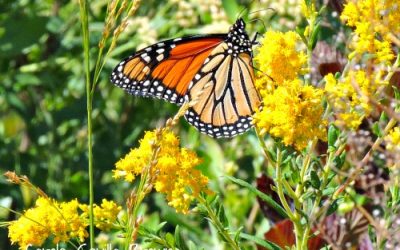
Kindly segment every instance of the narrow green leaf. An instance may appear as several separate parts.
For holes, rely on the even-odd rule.
[[[334,125],[332,123],[329,127],[328,132],[328,146],[333,149],[335,149],[335,143],[337,140],[340,134],[340,130]]]
[[[381,114],[379,121],[382,123],[387,123],[389,120],[389,118],[387,114],[385,114],[387,113],[383,111]]]
[[[277,250],[281,250],[281,248],[277,245],[274,243],[263,239],[255,236],[244,233],[240,233],[240,237],[247,240],[254,242],[259,245],[266,248],[266,249]]]
[[[240,235],[243,228],[244,227],[240,227],[236,232],[234,237],[234,241],[237,243],[239,243],[240,239]]]
[[[310,180],[312,187],[316,188],[314,189],[319,189],[321,184],[319,177],[316,172],[317,171],[312,170],[310,174],[310,178],[311,178]]]
[[[338,200],[334,200],[330,206],[329,207],[327,211],[326,217],[327,216],[334,213],[338,208]]]
[[[332,195],[335,191],[335,188],[333,187],[328,187],[330,188],[325,188],[322,192],[322,196],[328,196]]]
[[[167,223],[168,222],[162,222],[155,228],[155,232],[157,232],[161,230]]]
[[[175,241],[174,237],[171,233],[167,233],[165,236],[165,238],[167,242],[171,247],[175,246]]]
[[[222,204],[221,205],[220,203],[217,211],[217,215],[219,219],[220,223],[221,221],[224,227],[229,227],[229,224],[227,218],[225,214],[225,212],[224,208]]]
[[[381,137],[383,136],[383,132],[381,128],[380,127],[378,122],[375,122],[372,127],[372,131],[376,136]]]
[[[175,243],[176,247],[180,249],[181,250],[188,250],[187,246],[186,245],[181,236],[181,233],[179,225],[177,225],[175,229],[175,234],[174,232],[175,239]]]
[[[310,42],[311,46],[311,49],[314,49],[318,40],[318,36],[320,32],[321,29],[320,22],[318,22],[315,27],[312,34]]]
[[[342,152],[341,155],[337,156],[336,155],[333,159],[334,167],[338,169],[341,169],[345,162],[346,156],[346,152]]]
[[[396,100],[400,100],[400,93],[399,89],[395,86],[392,86],[394,91],[394,95]]]
[[[295,32],[296,30],[297,35],[298,33],[301,38],[304,44],[307,44],[308,43],[306,37],[304,35],[304,29],[299,27],[296,27]]]
[[[272,208],[282,216],[285,218],[288,218],[286,213],[284,209],[276,202],[269,196],[260,191],[256,188],[250,184],[244,181],[231,176],[226,176],[229,180],[237,184],[246,188],[250,191],[254,193],[264,201]]]
[[[198,249],[196,245],[193,241],[189,241],[188,244],[188,249],[191,250],[198,250],[199,248]]]

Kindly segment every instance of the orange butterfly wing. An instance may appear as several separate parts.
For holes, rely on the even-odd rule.
[[[170,102],[175,103],[182,104],[190,84],[192,80],[203,64],[206,59],[214,48],[223,41],[223,35],[212,35],[208,36],[197,36],[180,39],[170,40],[158,43],[139,51],[135,54],[122,61],[114,70],[111,76],[111,81],[131,94],[135,95],[161,98]]]

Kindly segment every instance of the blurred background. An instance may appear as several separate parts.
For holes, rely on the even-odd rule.
[[[30,191],[7,183],[2,174],[6,171],[14,171],[18,174],[25,175],[50,196],[58,200],[66,201],[76,198],[81,202],[88,202],[86,107],[82,43],[78,1],[48,0],[0,1],[0,205],[18,211],[31,207],[36,197]],[[103,198],[112,199],[123,205],[131,185],[112,179],[112,170],[116,161],[136,145],[146,130],[152,130],[161,125],[178,110],[176,106],[160,100],[134,98],[110,83],[109,76],[114,66],[121,60],[137,50],[161,40],[193,34],[210,33],[225,33],[241,12],[247,23],[247,31],[251,37],[257,32],[264,33],[267,27],[283,31],[292,30],[298,25],[305,26],[300,13],[300,0],[259,0],[249,1],[227,0],[154,0],[142,2],[135,16],[131,18],[125,32],[121,35],[117,46],[106,63],[94,96],[93,118],[95,185],[96,203]],[[222,196],[231,223],[234,228],[245,225],[245,232],[262,236],[269,227],[269,222],[259,213],[251,214],[257,205],[254,195],[225,180],[223,175],[233,175],[252,183],[260,174],[263,163],[257,140],[252,131],[229,140],[216,140],[201,134],[182,119],[179,125],[175,128],[184,146],[195,150],[205,161],[200,167],[211,180],[211,188]],[[181,225],[184,235],[193,241],[213,244],[217,241],[200,230],[208,224],[196,215],[182,216],[175,213],[159,194],[154,193],[146,199],[146,223],[155,225],[162,221],[168,221],[165,231],[172,230],[176,224]],[[94,53],[101,36],[108,0],[97,0],[90,3],[90,16],[91,44]],[[0,227],[0,249],[11,249],[6,229]],[[333,36],[336,27],[323,26],[324,40],[339,39]],[[15,215],[4,209],[0,209],[0,221],[14,220]],[[337,23],[337,13],[328,17],[334,20],[330,25]]]

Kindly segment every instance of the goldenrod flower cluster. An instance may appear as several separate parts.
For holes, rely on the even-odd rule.
[[[400,152],[400,127],[398,126],[396,127],[394,127],[385,138],[386,144],[386,148],[390,151],[395,151]]]
[[[324,110],[322,103],[323,91],[312,86],[303,85],[302,81],[298,77],[307,59],[306,55],[302,52],[297,50],[297,45],[300,40],[298,34],[291,32],[284,33],[272,31],[268,31],[261,43],[259,54],[255,57],[260,69],[265,75],[261,74],[256,81],[256,85],[263,99],[263,108],[254,115],[254,121],[261,134],[268,133],[274,137],[281,138],[284,144],[294,146],[297,150],[301,150],[305,148],[310,140],[317,138],[325,140],[326,136],[326,121],[322,118]]]
[[[400,0],[363,0],[359,1],[349,1],[345,6],[340,18],[346,22],[348,26],[355,28],[354,32],[356,35],[352,44],[354,52],[349,55],[352,57],[356,54],[361,55],[364,53],[368,53],[374,55],[378,62],[384,62],[389,63],[394,58],[394,54],[391,48],[391,36],[399,34],[400,30]]]
[[[321,120],[324,111],[321,102],[323,91],[310,86],[303,86],[298,78],[285,85],[279,86],[270,94],[265,96],[264,100],[264,106],[263,110],[257,113],[254,118],[257,126],[263,129],[270,134],[275,137],[281,138],[285,145],[293,145],[296,149],[301,150],[305,148],[310,140],[315,138],[325,139],[326,135],[325,127],[326,121]]]
[[[104,231],[109,231],[112,227],[114,222],[115,222],[118,215],[122,208],[115,203],[116,202],[105,200],[107,199],[103,199],[101,205],[94,204],[93,210],[95,226],[101,230]],[[83,210],[83,215],[89,218],[89,206],[87,205],[82,205],[79,207]]]
[[[9,237],[12,243],[20,245],[20,249],[27,249],[28,246],[41,246],[49,237],[53,237],[53,243],[66,242],[72,239],[78,239],[82,242],[88,237],[88,233],[86,229],[89,223],[88,213],[83,213],[79,211],[87,209],[88,205],[80,204],[76,199],[69,202],[58,202],[46,197],[39,197],[36,202],[34,207],[29,209],[17,220],[11,222],[9,226]],[[106,214],[108,224],[115,223],[117,213],[122,209],[112,202],[106,202],[108,206],[102,206],[103,211],[98,215]],[[107,227],[103,224],[103,228]],[[109,211],[110,207],[113,210]]]
[[[207,186],[208,178],[202,175],[200,171],[194,168],[202,162],[195,153],[187,149],[179,147],[179,139],[170,131],[164,130],[159,142],[156,141],[156,132],[152,131],[146,132],[144,137],[140,142],[140,146],[131,150],[125,157],[116,163],[116,170],[114,170],[114,178],[125,178],[125,181],[132,182],[136,176],[142,174],[142,171],[151,164],[150,175],[151,182],[157,191],[165,194],[169,205],[175,208],[178,212],[187,213],[191,202],[203,191],[208,192]],[[159,147],[156,159],[152,163],[152,158],[156,147],[156,143]]]
[[[367,75],[365,71],[361,70],[350,71],[345,76],[338,80],[331,73],[324,77],[326,82],[325,89],[327,94],[327,98],[334,108],[337,116],[336,125],[343,126],[352,129],[357,129],[361,123],[364,117],[368,117],[372,110],[369,100],[374,94],[379,86],[385,83],[380,79],[380,75],[374,76],[373,74]],[[374,79],[370,78],[374,77]]]
[[[284,33],[270,30],[266,32],[264,37],[261,41],[261,45],[258,50],[259,52],[255,58],[259,68],[262,73],[256,83],[262,96],[265,90],[271,90],[273,86],[265,86],[268,85],[280,85],[285,81],[290,81],[296,78],[304,65],[307,61],[307,58],[304,52],[297,49],[298,43],[301,39],[297,33],[291,31]]]

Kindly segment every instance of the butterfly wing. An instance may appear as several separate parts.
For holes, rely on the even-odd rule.
[[[193,83],[188,92],[189,99],[192,99],[199,90],[203,92],[195,105],[188,110],[185,116],[189,123],[196,127],[200,131],[214,137],[231,137],[244,132],[251,128],[252,115],[260,105],[260,98],[254,86],[254,73],[252,65],[252,58],[251,53],[243,52],[235,56],[231,53],[227,43],[223,42],[216,46],[211,52],[204,64],[194,78]]]
[[[155,44],[141,50],[119,63],[111,75],[111,81],[117,86],[122,88],[130,94],[139,96],[160,98],[173,103],[183,104],[186,93],[192,80],[214,48],[218,46],[224,39],[226,35],[220,34],[215,35],[195,36],[164,41]]]

